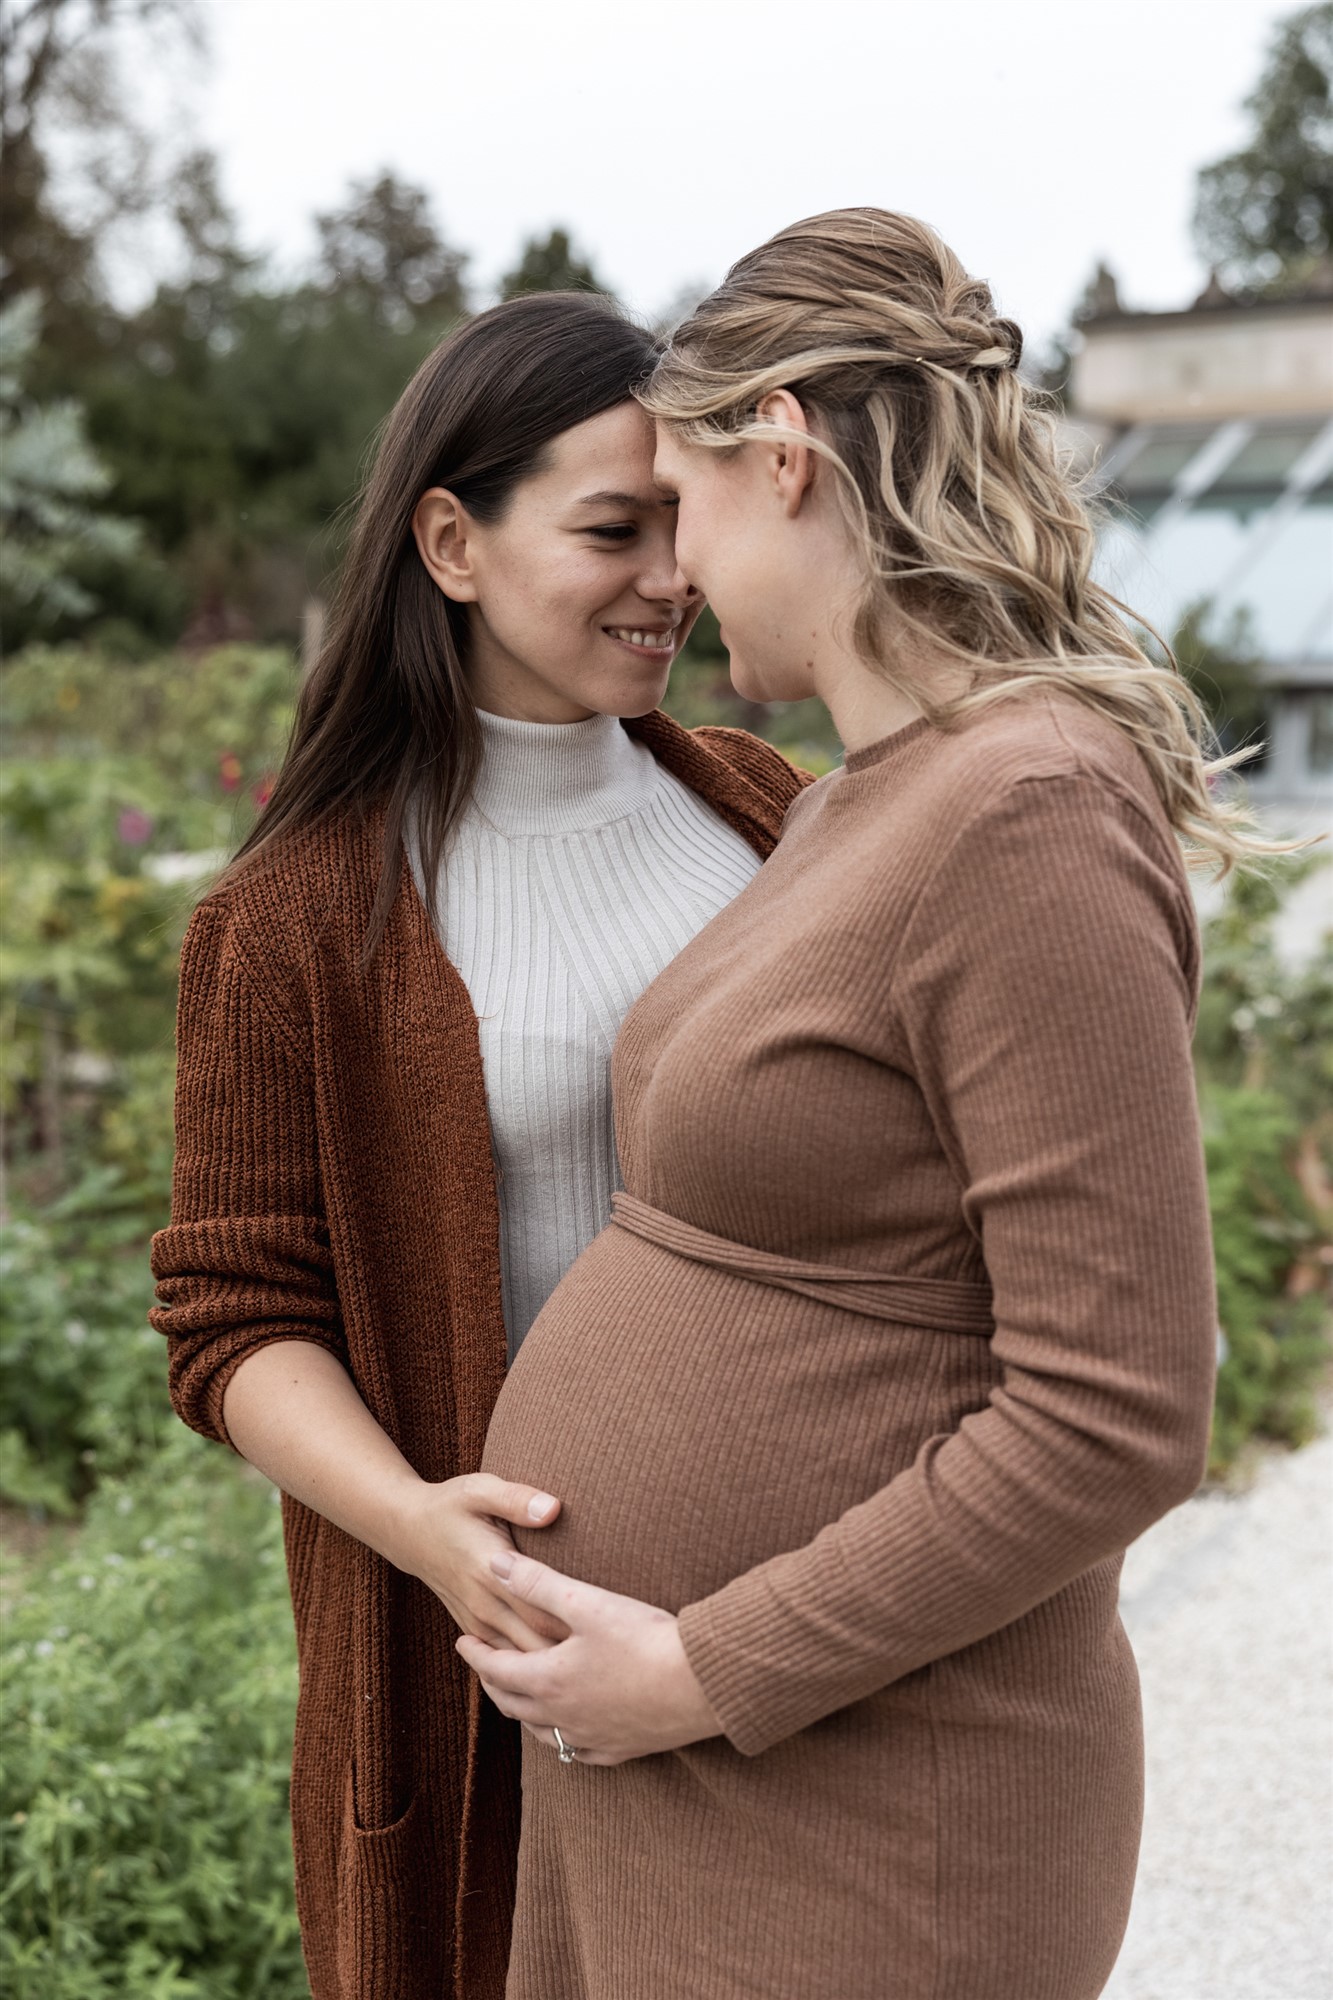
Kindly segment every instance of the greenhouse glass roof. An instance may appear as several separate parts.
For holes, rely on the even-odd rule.
[[[1221,630],[1243,613],[1252,642],[1276,677],[1325,685],[1333,676],[1333,420],[1275,422],[1235,420],[1221,424],[1139,425],[1128,430],[1108,448],[1096,478],[1108,516],[1100,534],[1096,574],[1115,594],[1169,638],[1190,606],[1207,603],[1211,629]]]

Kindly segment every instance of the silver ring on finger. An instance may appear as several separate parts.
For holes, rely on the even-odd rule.
[[[577,1748],[567,1743],[558,1727],[553,1727],[553,1735],[560,1763],[566,1765],[574,1763],[577,1758]]]

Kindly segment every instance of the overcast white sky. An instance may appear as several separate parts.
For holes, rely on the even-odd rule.
[[[714,283],[734,257],[798,216],[853,202],[901,208],[932,221],[1038,343],[1061,325],[1098,255],[1112,262],[1130,304],[1167,308],[1188,302],[1202,283],[1188,231],[1195,167],[1237,144],[1245,129],[1240,103],[1255,82],[1274,23],[1295,7],[1264,0],[933,0],[911,7],[860,0],[671,0],[656,9],[588,0],[211,0],[211,58],[193,99],[246,236],[293,265],[310,253],[310,213],[337,204],[348,180],[386,166],[431,190],[446,237],[472,254],[471,279],[483,288],[513,261],[524,236],[563,222],[629,305],[652,314],[692,283]]]

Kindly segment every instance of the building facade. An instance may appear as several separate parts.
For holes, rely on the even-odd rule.
[[[1071,368],[1069,422],[1107,512],[1097,557],[1100,580],[1168,639],[1191,612],[1217,644],[1257,658],[1268,697],[1267,750],[1248,778],[1251,794],[1273,824],[1302,831],[1333,827],[1333,270],[1323,270],[1304,296],[1280,300],[1234,300],[1214,281],[1189,310],[1146,314],[1121,309],[1110,273],[1099,272]]]

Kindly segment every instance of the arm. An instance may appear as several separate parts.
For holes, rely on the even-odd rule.
[[[183,949],[178,1034],[177,1140],[171,1225],[153,1239],[153,1265],[160,1303],[150,1317],[167,1339],[172,1404],[191,1427],[233,1446],[282,1488],[432,1587],[461,1627],[528,1647],[563,1630],[541,1614],[521,1616],[499,1594],[488,1561],[513,1543],[502,1521],[547,1526],[559,1510],[554,1498],[480,1474],[432,1483],[418,1477],[363,1402],[349,1373],[320,1183],[313,1085],[296,1009],[281,1007],[282,979],[264,980],[254,970],[224,897],[198,910]]]
[[[680,1614],[683,1648],[727,1735],[742,1752],[754,1753],[909,1672],[1004,1627],[1132,1539],[1195,1489],[1203,1470],[1211,1408],[1216,1328],[1210,1234],[1190,1053],[1193,1000],[1193,921],[1166,836],[1106,786],[1077,776],[1023,782],[966,826],[922,895],[892,988],[908,1056],[960,1179],[964,1215],[981,1241],[994,1295],[993,1351],[1004,1372],[986,1407],[924,1446],[911,1467],[802,1547],[759,1566]]]
[[[225,1392],[225,1422],[234,1447],[285,1492],[321,1514],[433,1589],[462,1631],[525,1651],[564,1635],[564,1626],[533,1607],[520,1612],[497,1586],[490,1560],[514,1549],[506,1522],[545,1527],[557,1517],[560,1503],[537,1489],[478,1473],[433,1483],[419,1477],[366,1407],[344,1367],[329,1352],[309,1342],[277,1340],[252,1351],[232,1375]]]

